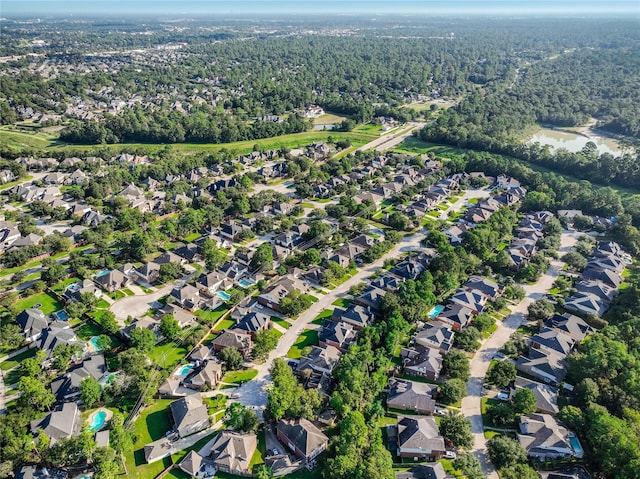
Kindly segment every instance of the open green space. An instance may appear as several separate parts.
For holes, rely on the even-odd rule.
[[[242,370],[234,371],[230,371],[225,374],[221,382],[230,383],[236,383],[241,384],[245,382],[249,381],[255,377],[258,373],[257,369],[250,368]]]
[[[28,358],[36,356],[37,348],[31,348],[15,356],[0,363],[0,369],[6,371],[11,369],[19,365],[21,361]]]
[[[22,311],[39,305],[38,307],[46,316],[63,308],[64,305],[52,295],[48,293],[39,293],[20,300],[16,301],[15,306],[18,311]]]
[[[320,325],[324,324],[325,320],[332,317],[333,311],[331,310],[326,309],[316,316],[312,322],[312,324],[316,324]]]
[[[339,306],[337,307],[345,308],[349,306],[350,302],[348,299],[343,298],[339,298],[332,302],[332,305]]]
[[[294,344],[287,353],[287,357],[295,359],[302,357],[303,350],[307,347],[318,344],[318,331],[314,330],[308,330],[303,331]]]
[[[92,321],[86,321],[83,325],[76,329],[76,334],[78,338],[85,341],[89,339],[94,336],[98,336],[106,332],[98,325]]]
[[[178,365],[186,355],[187,349],[172,342],[157,345],[149,354],[149,358],[155,363],[164,368],[172,368]]]
[[[270,318],[272,322],[285,329],[289,329],[292,325],[290,322],[285,319],[281,318],[277,316],[271,316]]]
[[[59,294],[62,294],[66,290],[68,286],[75,283],[80,282],[79,278],[73,277],[64,280],[57,284],[52,287],[51,286],[51,290]]]

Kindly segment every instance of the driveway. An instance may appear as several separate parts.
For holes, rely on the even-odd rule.
[[[461,412],[471,422],[474,439],[473,453],[480,460],[484,472],[489,479],[498,479],[497,473],[488,457],[481,414],[481,399],[484,395],[483,386],[484,380],[493,356],[501,349],[518,327],[527,322],[527,308],[533,301],[543,298],[563,269],[564,263],[558,260],[554,260],[545,274],[534,285],[523,285],[526,297],[512,309],[512,313],[505,319],[499,323],[496,330],[482,345],[470,362],[470,369],[471,377],[467,384],[468,395],[462,400]],[[581,232],[564,230],[561,235],[560,257],[574,247]]]
[[[114,314],[121,326],[124,326],[124,322],[128,316],[135,318],[144,315],[150,308],[159,307],[158,299],[170,293],[176,283],[172,283],[164,286],[152,293],[143,296],[135,295],[126,297],[114,302],[111,306],[110,309]]]

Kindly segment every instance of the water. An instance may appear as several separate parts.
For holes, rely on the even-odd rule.
[[[547,144],[550,145],[552,151],[560,148],[564,148],[572,152],[580,152],[588,142],[593,142],[597,147],[599,153],[609,153],[615,156],[621,155],[623,150],[615,139],[600,137],[593,137],[589,138],[578,134],[547,128],[540,128],[532,137],[529,141],[530,144],[537,142],[543,146]]]
[[[247,288],[253,285],[255,283],[250,280],[246,279],[240,279],[238,283],[241,287],[246,288]]]
[[[318,131],[328,131],[332,130],[337,126],[334,124],[316,124],[318,125],[314,125],[313,130]]]
[[[68,314],[64,310],[60,310],[60,311],[53,313],[54,318],[58,319],[56,320],[65,321],[69,319],[69,318]]]
[[[109,273],[110,271],[109,269],[105,269],[95,274],[94,277],[97,278],[105,275]]]
[[[103,349],[98,345],[99,337],[97,336],[95,336],[90,339],[90,342],[93,347],[95,351],[100,351]]]
[[[216,293],[217,295],[217,296],[226,301],[230,299],[231,297],[228,293],[221,291]]]
[[[436,305],[429,311],[428,315],[430,318],[434,318],[438,316],[445,308],[445,306],[441,305]]]
[[[193,364],[187,364],[182,366],[178,369],[174,375],[180,377],[182,377],[187,376],[194,366]]]
[[[570,435],[569,438],[570,443],[575,452],[578,457],[582,457],[583,454],[583,450],[578,438],[574,435]]]
[[[90,426],[90,431],[94,432],[102,428],[105,422],[107,414],[105,411],[99,411],[93,415],[91,419]]]

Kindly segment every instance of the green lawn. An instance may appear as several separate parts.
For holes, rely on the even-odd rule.
[[[300,358],[302,355],[303,349],[308,346],[317,345],[318,343],[318,331],[312,330],[307,329],[299,336],[294,344],[287,353],[287,357],[295,359]]]
[[[216,323],[214,329],[218,331],[221,331],[229,329],[234,325],[236,324],[234,320],[229,318],[226,318]]]
[[[134,444],[133,451],[128,451],[124,454],[128,473],[126,477],[131,477],[143,479],[151,478],[155,477],[167,467],[171,464],[171,458],[169,457],[151,464],[146,464],[144,454],[143,447],[147,444],[163,437],[167,431],[171,429],[171,424],[168,406],[174,400],[170,399],[162,399],[154,401],[149,407],[145,408],[134,424],[133,429],[136,440]]]
[[[272,322],[285,329],[289,329],[292,325],[290,322],[285,319],[275,316],[271,316],[270,318]]]
[[[31,308],[40,303],[39,309],[46,315],[50,314],[63,308],[64,305],[52,295],[48,293],[39,293],[17,301],[15,304],[18,311],[22,311]]]
[[[229,310],[229,305],[224,304],[211,311],[200,309],[195,311],[194,315],[203,320],[213,325],[214,324]]]
[[[228,383],[237,383],[241,384],[245,382],[249,381],[255,377],[258,373],[257,369],[250,368],[246,369],[237,371],[230,371],[225,374],[222,381]]]
[[[481,412],[483,421],[483,425],[487,427],[497,427],[493,422],[488,415],[488,411],[494,406],[503,402],[498,399],[492,398],[483,397],[481,400]]]
[[[315,324],[320,325],[324,324],[325,320],[331,318],[334,311],[326,309],[316,316],[312,322],[312,324]]]
[[[92,321],[86,321],[83,325],[76,329],[76,334],[80,340],[88,340],[92,337],[102,335],[100,334],[105,334],[105,331],[98,325]]]
[[[134,296],[133,290],[132,292],[130,289],[126,288],[121,291],[126,294],[128,296]]]
[[[253,467],[260,464],[264,464],[264,457],[266,454],[266,443],[264,430],[260,429],[257,434],[257,447],[251,459],[249,467],[253,471]]]
[[[110,305],[106,300],[102,299],[101,299],[96,303],[96,307],[99,309],[108,309]]]
[[[332,302],[333,305],[343,308],[347,308],[349,306],[350,302],[350,301],[344,298],[339,298]]]
[[[117,290],[119,291],[115,291],[112,293],[108,293],[108,295],[111,299],[116,300],[117,300],[121,299],[125,297],[125,294],[121,291]]]
[[[169,343],[165,343],[155,347],[149,354],[149,358],[155,363],[164,368],[172,368],[178,365],[184,358],[188,351],[187,349],[181,346],[177,346],[173,342]]]
[[[197,239],[201,236],[201,234],[197,232],[195,232],[184,237],[184,240],[187,242],[192,242]]]
[[[37,348],[31,348],[17,355],[10,359],[8,359],[0,363],[0,369],[6,371],[11,369],[19,365],[19,363],[25,359],[36,356]]]
[[[57,284],[50,289],[59,294],[65,293],[64,292],[68,286],[75,283],[81,281],[77,278],[73,277],[74,278],[69,278]]]

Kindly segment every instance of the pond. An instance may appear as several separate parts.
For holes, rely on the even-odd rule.
[[[564,148],[572,152],[579,152],[590,141],[596,145],[599,153],[609,153],[615,156],[619,156],[623,153],[623,149],[615,139],[591,135],[588,137],[583,135],[562,130],[547,128],[541,128],[534,134],[528,142],[531,144],[537,142],[541,145],[550,145],[552,151],[560,148]]]

